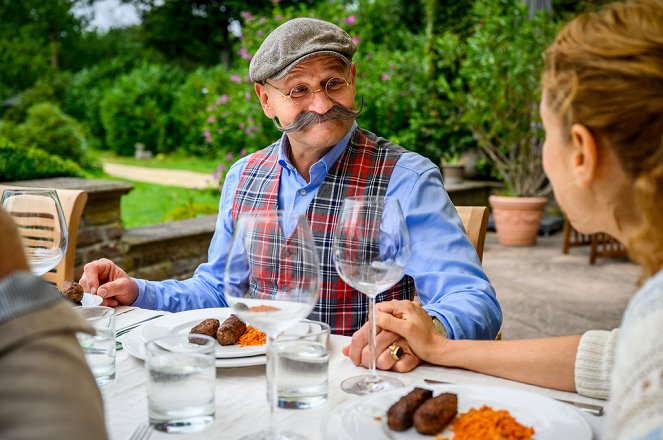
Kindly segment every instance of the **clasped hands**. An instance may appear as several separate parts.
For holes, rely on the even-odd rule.
[[[420,304],[410,301],[399,301],[395,300],[376,304],[375,312],[377,329],[376,340],[376,368],[383,370],[390,370],[398,372],[408,372],[430,358],[435,348],[439,349],[445,338],[437,332],[431,318]],[[359,365],[369,368],[371,359],[368,343],[369,333],[371,329],[369,321],[352,336],[351,344],[343,348],[343,352],[355,365]],[[402,352],[398,351],[398,347],[402,348]]]

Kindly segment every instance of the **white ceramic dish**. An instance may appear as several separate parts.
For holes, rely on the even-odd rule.
[[[103,302],[103,298],[97,295],[93,295],[88,293],[84,293],[83,299],[81,301],[81,305],[84,306],[95,306],[99,305]]]
[[[506,408],[519,423],[534,428],[536,440],[592,440],[592,431],[587,421],[572,407],[540,395],[523,391],[504,388],[469,385],[426,385],[420,387],[434,390],[434,396],[447,391],[458,395],[458,409],[460,414],[466,412],[471,408],[479,408],[486,404],[496,410]],[[322,432],[324,440],[383,439],[408,440],[433,438],[419,434],[414,428],[401,432],[396,432],[389,429],[386,422],[386,413],[390,406],[404,395],[411,391],[413,386],[354,399],[332,410],[322,421]],[[445,430],[440,435],[453,438],[451,431]],[[380,420],[376,420],[373,414],[381,414]]]
[[[232,313],[230,308],[213,308],[188,311],[166,315],[156,319],[134,329],[125,335],[122,341],[123,347],[129,354],[141,360],[145,360],[145,343],[148,339],[152,339],[170,334],[188,333],[190,329],[205,319],[212,318],[218,319],[222,322]],[[262,365],[266,363],[265,346],[244,347],[234,346],[222,346],[218,345],[216,355],[216,366],[220,368],[245,367],[245,366]]]

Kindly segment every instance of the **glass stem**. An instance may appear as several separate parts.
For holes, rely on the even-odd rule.
[[[376,334],[375,311],[375,297],[369,297],[368,306],[369,304],[369,319],[371,323],[371,329],[369,337],[370,366],[370,372],[373,379],[379,379],[376,369]]]
[[[278,405],[277,371],[277,355],[275,345],[276,337],[268,334],[266,344],[267,364],[266,368],[267,384],[267,397],[270,406],[269,425],[269,432],[276,434],[278,431],[275,411]]]

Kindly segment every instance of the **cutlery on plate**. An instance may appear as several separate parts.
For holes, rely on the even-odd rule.
[[[162,314],[158,314],[160,315],[155,315],[150,317],[134,323],[126,326],[116,331],[116,338],[125,334],[144,323],[153,320],[162,316],[165,316]]]
[[[553,399],[563,403],[569,404],[574,406],[578,409],[587,412],[596,416],[601,416],[604,414],[604,410],[603,406],[592,404],[579,402],[556,398]],[[453,383],[445,381],[430,379],[424,379],[424,382],[430,384],[449,384],[453,385]]]

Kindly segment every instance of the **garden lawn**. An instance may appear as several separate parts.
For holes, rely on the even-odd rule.
[[[202,190],[168,186],[122,179],[102,174],[97,178],[105,180],[113,180],[127,182],[133,185],[134,189],[121,198],[121,218],[125,228],[157,224],[166,221],[166,214],[175,210],[188,214],[177,218],[187,218],[210,214],[218,212],[219,194],[211,190]]]

